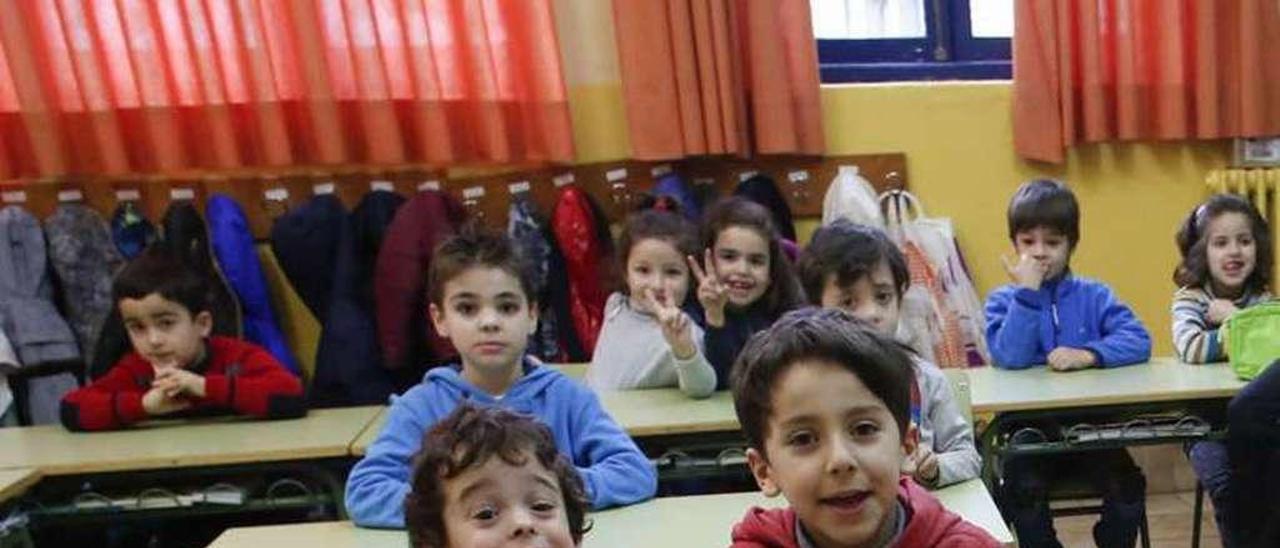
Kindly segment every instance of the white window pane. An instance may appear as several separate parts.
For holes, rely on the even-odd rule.
[[[819,38],[860,39],[896,38],[922,38],[926,36],[924,0],[810,0],[815,36]]]
[[[1013,0],[970,0],[970,14],[972,35],[977,38],[1011,38],[1013,31]]]

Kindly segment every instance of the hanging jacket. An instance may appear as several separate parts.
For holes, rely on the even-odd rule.
[[[555,245],[555,236],[549,224],[543,227],[543,236],[551,244],[547,258],[548,272],[558,273],[549,277],[547,287],[549,309],[548,316],[553,317],[557,332],[557,340],[564,353],[564,362],[581,363],[589,361],[592,357],[583,348],[574,325],[570,304],[570,287],[566,263],[559,246]]]
[[[211,247],[219,267],[238,299],[242,310],[242,327],[245,339],[263,347],[294,375],[299,375],[299,367],[276,320],[267,286],[247,218],[238,204],[228,196],[215,194],[206,202],[206,216],[208,220]]]
[[[1151,344],[1149,334],[1139,319],[1105,284],[1068,273],[1056,280],[1046,280],[1037,291],[1011,284],[997,288],[987,299],[985,310],[987,339],[995,366],[1008,369],[1022,369],[1046,363],[1047,356],[1053,349],[1063,346],[1090,350],[1096,355],[1099,367],[1108,368],[1144,362],[1150,358]]]
[[[523,193],[512,198],[508,216],[508,233],[518,248],[524,251],[533,271],[535,292],[533,296],[537,301],[539,312],[539,320],[537,329],[530,337],[526,353],[536,356],[547,363],[561,363],[565,361],[565,356],[560,347],[556,318],[552,305],[548,280],[550,271],[550,257],[553,247],[544,235],[545,220],[536,212],[536,205]]]
[[[241,308],[213,260],[206,225],[195,206],[187,201],[172,203],[166,211],[162,220],[163,233],[161,238],[154,245],[162,246],[179,257],[186,266],[205,278],[210,294],[210,311],[213,318],[212,334],[236,338],[242,337]],[[101,330],[89,367],[89,376],[94,379],[106,374],[114,364],[130,350],[131,346],[117,307],[113,306]]]
[[[112,279],[124,263],[112,241],[107,224],[93,209],[77,203],[65,203],[58,206],[52,216],[45,221],[45,230],[49,248],[49,259],[57,276],[64,299],[68,320],[77,338],[81,354],[87,362],[91,362],[99,331],[115,304],[112,300]]]
[[[13,395],[11,391],[7,380],[6,371],[19,368],[21,364],[18,360],[16,353],[3,329],[0,327],[0,417],[3,417],[8,411],[13,402]],[[0,317],[0,326],[4,325],[4,320]]]
[[[393,192],[375,191],[366,194],[344,222],[334,254],[333,284],[317,353],[315,377],[312,386],[312,401],[321,406],[384,404],[397,387],[392,372],[383,367],[382,353],[378,343],[371,289],[376,258],[385,226],[405,201]]]
[[[611,237],[601,237],[601,225],[607,231],[607,218],[600,213],[599,208],[585,192],[575,186],[568,186],[563,189],[554,210],[552,226],[557,244],[565,260],[566,272],[569,282],[569,307],[575,332],[584,351],[593,353],[603,319],[605,305],[610,292],[606,280],[613,258]]]
[[[155,241],[156,236],[154,226],[142,213],[134,202],[126,201],[120,203],[112,214],[110,225],[113,241],[124,260],[131,259],[138,255],[149,245]]]
[[[437,335],[427,316],[426,279],[432,253],[439,244],[458,231],[466,217],[466,209],[456,200],[444,192],[428,190],[417,194],[399,209],[387,230],[383,246],[379,250],[375,268],[374,287],[377,332],[383,355],[383,365],[391,370],[413,372],[418,378],[428,365],[439,364],[456,353],[448,340]]]
[[[369,262],[377,251],[365,249],[368,245],[377,245],[373,219],[388,218],[400,202],[393,192],[380,191],[369,193],[349,216],[336,196],[327,194],[315,196],[277,219],[272,229],[272,245],[282,269],[309,307],[319,311],[315,314],[321,330],[310,394],[312,404],[317,407],[384,403],[393,389],[392,379],[380,365],[380,355],[368,300],[371,266]],[[360,226],[364,239],[356,234],[355,226]]]
[[[344,228],[347,212],[339,198],[331,194],[316,195],[277,218],[273,223],[270,235],[272,251],[291,286],[319,323],[323,325],[328,312],[333,283],[334,256],[340,233]]]
[[[680,213],[693,223],[699,223],[701,218],[701,208],[694,194],[683,178],[676,173],[672,172],[659,177],[655,184],[652,194],[658,197],[666,196],[675,200],[679,205]]]
[[[747,198],[765,207],[772,215],[774,223],[782,237],[793,242],[796,241],[796,234],[791,210],[787,201],[773,179],[764,175],[757,174],[740,183],[735,190],[734,195]]]
[[[45,237],[36,218],[17,205],[0,209],[0,322],[0,328],[8,335],[20,362],[27,367],[48,363],[76,360],[81,357],[74,334],[54,305],[52,281],[49,277]],[[29,381],[29,409],[33,425],[58,421],[58,402],[65,393],[78,385],[71,374],[63,374],[34,378]]]

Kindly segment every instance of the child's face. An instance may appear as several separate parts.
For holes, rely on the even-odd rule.
[[[689,282],[689,273],[686,259],[673,244],[665,240],[649,238],[634,243],[627,257],[626,272],[626,279],[632,307],[643,313],[653,314],[646,295],[652,290],[655,298],[664,303],[670,303],[678,307],[684,302]]]
[[[1027,255],[1047,269],[1044,276],[1046,280],[1056,278],[1064,272],[1071,252],[1068,238],[1058,230],[1048,227],[1041,226],[1017,232],[1014,239],[1015,252],[1020,256]]]
[[[430,313],[437,332],[442,336],[449,338],[461,356],[464,369],[474,369],[486,374],[498,375],[518,366],[524,354],[528,337],[537,327],[537,310],[531,307],[517,278],[504,269],[486,266],[475,266],[467,269],[444,284],[442,304],[430,304]]]
[[[1217,288],[1229,292],[1235,292],[1241,289],[1255,267],[1256,249],[1249,218],[1242,213],[1234,212],[1226,212],[1218,215],[1209,221],[1206,231],[1208,268],[1212,279]]]
[[[829,274],[825,280],[819,301],[822,308],[838,308],[849,312],[859,319],[869,323],[881,334],[892,337],[896,334],[900,312],[900,301],[892,273],[887,261],[881,260],[868,274],[857,279],[853,284],[841,287],[835,274]]]
[[[444,488],[445,506],[443,519],[449,547],[470,548],[515,547],[566,548],[574,546],[564,503],[564,495],[554,474],[541,465],[532,454],[524,452],[524,465],[515,466],[498,457],[491,457],[481,466],[472,466],[457,476],[447,480]]]
[[[166,299],[158,293],[151,293],[140,299],[122,298],[118,304],[120,313],[134,351],[153,366],[156,371],[168,368],[184,368],[199,360],[204,352],[204,339],[210,335],[212,326],[212,315],[207,311],[199,312],[193,317],[188,309],[179,303]]]
[[[749,306],[762,297],[769,288],[770,254],[768,242],[757,232],[748,228],[737,226],[731,226],[720,231],[714,244],[713,251],[717,269],[726,288],[729,303],[738,308]]]
[[[792,364],[778,379],[773,391],[765,445],[766,455],[749,448],[747,460],[761,489],[770,497],[782,492],[817,545],[827,547],[863,546],[884,534],[892,524],[899,480],[907,457],[915,451],[914,435],[901,437],[897,423],[881,399],[869,391],[859,378],[842,367],[826,361],[803,361]]]

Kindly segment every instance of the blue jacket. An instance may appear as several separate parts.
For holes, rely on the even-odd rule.
[[[413,456],[419,451],[424,432],[452,411],[464,398],[476,404],[499,405],[535,416],[550,427],[557,446],[576,466],[585,484],[587,495],[594,509],[634,503],[651,498],[656,492],[656,472],[651,463],[605,411],[594,393],[552,368],[538,366],[526,359],[524,374],[499,401],[462,379],[457,365],[433,369],[426,374],[423,382],[392,401],[385,426],[364,457],[351,471],[346,485],[345,502],[352,519],[360,526],[404,528],[403,500],[410,489]]]
[[[1144,362],[1149,359],[1151,351],[1150,336],[1141,322],[1125,304],[1117,299],[1109,287],[1102,283],[1068,274],[1062,278],[1046,282],[1036,291],[1014,285],[1002,286],[989,295],[985,308],[987,341],[996,366],[1007,369],[1022,369],[1046,363],[1048,353],[1060,346],[1088,349],[1097,355],[1099,367],[1114,367]]]

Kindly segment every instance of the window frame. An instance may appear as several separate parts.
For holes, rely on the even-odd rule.
[[[941,80],[1006,80],[1012,77],[1011,38],[977,38],[972,35],[969,0],[924,0],[926,37],[921,38],[851,39],[816,39],[821,83],[836,83]]]

